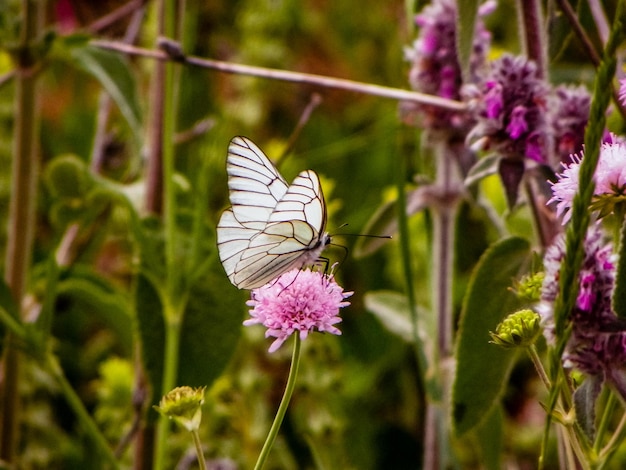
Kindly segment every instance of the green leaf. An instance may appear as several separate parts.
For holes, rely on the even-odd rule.
[[[241,332],[244,309],[244,298],[242,293],[234,288],[223,273],[211,272],[190,288],[189,300],[184,313],[180,344],[177,385],[200,386],[209,386],[221,374],[233,355]],[[139,274],[137,282],[137,314],[142,356],[149,379],[155,394],[152,398],[153,404],[158,404],[162,385],[165,337],[162,302],[159,290],[145,274]]]
[[[162,387],[165,333],[163,306],[158,288],[141,272],[137,277],[135,293],[138,336],[140,340],[141,359],[153,392],[152,404],[156,404],[160,399],[160,394]],[[156,420],[157,412],[149,412],[147,420]]]
[[[396,335],[407,342],[413,342],[410,310],[407,297],[405,295],[391,291],[369,291],[364,296],[364,301],[366,309],[372,313],[388,331]],[[419,321],[420,322],[418,326],[420,337],[423,341],[427,342],[434,337],[435,329],[435,325],[433,316],[428,314],[423,307],[418,307]]]
[[[478,160],[470,169],[465,179],[464,184],[468,187],[476,183],[486,177],[497,173],[501,156],[496,154],[492,154]]]
[[[380,236],[391,236],[398,232],[397,201],[390,201],[382,204],[375,212],[367,223],[363,231],[364,234]],[[406,215],[410,216],[428,207],[429,203],[433,199],[430,197],[432,186],[423,186],[406,192]],[[355,258],[362,258],[374,252],[390,240],[385,238],[362,237],[357,240],[355,245],[354,254]]]
[[[591,443],[594,440],[596,431],[595,425],[596,417],[596,403],[602,387],[603,379],[599,376],[588,376],[580,386],[575,391],[573,395],[574,405],[576,413],[576,421]]]
[[[464,83],[470,83],[470,61],[473,48],[476,23],[480,1],[478,0],[458,0],[457,28],[456,43],[457,53]]]
[[[220,267],[220,273],[211,272],[192,287],[183,322],[180,354],[179,383],[193,387],[208,386],[221,374],[233,355],[242,330],[242,324],[245,311],[245,294],[234,288]]]
[[[509,289],[515,278],[520,275],[530,259],[530,247],[527,241],[518,237],[512,237],[495,243],[482,256],[472,275],[462,308],[455,354],[457,363],[452,402],[453,423],[456,435],[460,436],[475,427],[487,415],[503,392],[505,385],[516,355],[514,350],[505,350],[489,343],[489,331],[494,331],[497,325],[503,318],[521,307],[521,301]]]
[[[612,301],[614,311],[619,318],[626,319],[626,220],[625,220],[621,230],[619,252],[619,258],[617,266],[617,270],[615,284]]]
[[[495,406],[492,410],[480,425],[476,427],[474,434],[479,450],[480,448],[482,468],[489,470],[499,470],[503,468],[502,463],[502,458],[504,446],[503,412],[501,406]]]
[[[375,316],[385,329],[408,343],[414,343],[411,315],[408,299],[405,295],[391,291],[369,291],[364,296],[365,308]],[[434,347],[433,341],[436,336],[435,331],[436,327],[434,316],[429,314],[424,308],[418,306],[418,344],[417,349],[423,360],[423,365],[427,368],[432,364]]]
[[[134,134],[138,143],[141,139],[142,132],[141,121],[141,114],[135,80],[129,69],[128,62],[119,55],[90,45],[72,48],[70,55],[76,65],[96,78],[108,92],[118,106]]]
[[[124,292],[102,278],[87,270],[78,268],[69,272],[70,276],[58,282],[57,289],[57,296],[64,296],[81,303],[88,314],[98,316],[103,323],[113,330],[127,354],[131,354],[133,341],[132,334],[132,326],[130,310],[130,299]]]

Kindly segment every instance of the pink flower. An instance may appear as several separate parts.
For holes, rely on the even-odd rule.
[[[352,292],[345,292],[335,281],[332,275],[327,275],[316,271],[295,269],[287,272],[275,280],[262,287],[252,290],[251,299],[246,304],[252,308],[249,312],[252,318],[244,321],[244,325],[263,324],[267,329],[265,337],[276,337],[268,352],[275,352],[292,333],[299,332],[300,337],[303,341],[311,331],[316,330],[337,335],[342,333],[334,325],[340,322],[339,309],[350,304],[345,299],[352,295]]]
[[[547,203],[556,202],[556,210],[557,216],[561,216],[563,224],[567,223],[571,216],[570,209],[574,197],[578,190],[578,186],[580,165],[580,158],[576,156],[571,156],[574,160],[570,165],[563,163],[564,171],[558,177],[558,181],[552,184],[553,197]]]
[[[595,175],[595,183],[594,196],[622,197],[626,192],[626,143],[619,141],[616,137],[612,137],[610,142],[606,142],[602,145]],[[582,157],[572,156],[573,164],[563,164],[564,170],[558,177],[558,181],[552,185],[553,196],[547,203],[557,202],[556,211],[558,216],[563,216],[563,225],[569,220],[571,207],[574,196],[578,190],[579,182],[579,170]]]

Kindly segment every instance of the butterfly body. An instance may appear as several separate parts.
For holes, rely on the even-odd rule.
[[[289,186],[265,154],[251,141],[244,137],[236,137],[231,140],[228,151],[227,168],[231,207],[222,214],[217,229],[217,242],[220,259],[229,278],[236,287],[243,289],[257,288],[271,281],[286,271],[315,263],[322,251],[331,241],[325,230],[327,216],[323,194],[318,175],[312,170],[302,171]]]

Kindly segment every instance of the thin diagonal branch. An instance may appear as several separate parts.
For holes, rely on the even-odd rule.
[[[98,47],[119,52],[130,55],[139,56],[164,61],[178,61],[191,65],[227,73],[246,75],[295,83],[315,85],[321,87],[339,89],[397,100],[411,101],[453,111],[464,111],[468,108],[465,103],[417,92],[396,88],[313,74],[288,71],[254,66],[244,65],[192,56],[177,55],[173,57],[164,51],[141,48],[114,41],[102,40],[95,40],[90,43]]]

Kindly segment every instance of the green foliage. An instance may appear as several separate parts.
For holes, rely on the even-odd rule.
[[[462,435],[481,423],[500,398],[516,356],[512,351],[501,349],[489,342],[488,331],[493,331],[498,323],[510,313],[520,307],[520,302],[509,289],[513,282],[527,267],[529,259],[529,243],[525,240],[515,236],[498,242],[487,250],[476,267],[466,294],[460,321],[455,355],[457,363],[452,399],[454,428],[457,435]]]
[[[121,56],[112,52],[77,41],[78,45],[70,39],[65,42],[64,46],[69,48],[67,52],[74,65],[88,73],[98,80],[103,87],[115,101],[133,133],[137,144],[142,141],[142,117],[135,76],[131,73],[128,61]]]

